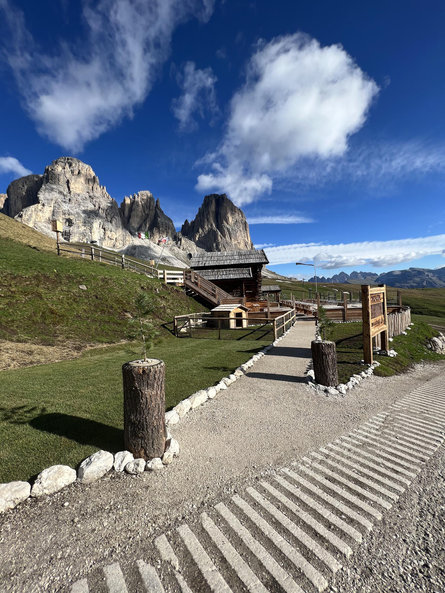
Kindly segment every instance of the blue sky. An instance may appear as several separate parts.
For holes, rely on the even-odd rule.
[[[91,165],[111,195],[120,203],[124,196],[149,189],[176,224],[194,216],[205,194],[226,192],[246,213],[255,245],[264,245],[274,270],[288,275],[312,276],[311,267],[294,266],[296,261],[316,262],[319,273],[328,276],[343,270],[384,271],[409,267],[440,267],[445,265],[445,34],[445,6],[442,1],[302,2],[295,0],[102,0],[94,2],[71,0],[0,0],[0,193],[15,178],[29,172],[42,173],[47,164],[62,155],[74,155]]]

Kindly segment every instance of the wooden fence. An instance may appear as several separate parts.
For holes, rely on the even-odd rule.
[[[215,317],[210,312],[206,312],[175,316],[173,324],[173,331],[176,337],[216,337],[219,339],[240,339],[249,337],[254,340],[253,335],[256,332],[266,335],[269,331],[274,340],[283,335],[296,321],[296,312],[291,310],[276,318],[259,317],[247,318],[247,327],[230,328],[230,323],[234,321],[234,317]]]
[[[411,322],[411,309],[405,306],[401,306],[399,311],[389,312],[387,317],[388,327],[388,336],[392,338],[392,337],[400,335],[404,331],[405,331]],[[374,347],[380,349],[381,347],[381,343],[380,334],[374,337]]]
[[[134,258],[116,252],[102,247],[87,244],[75,243],[59,243],[57,247],[58,255],[65,253],[71,256],[89,259],[96,262],[117,266],[121,268],[143,274],[153,278],[159,278],[167,284],[184,285],[184,272],[181,270],[159,270]]]

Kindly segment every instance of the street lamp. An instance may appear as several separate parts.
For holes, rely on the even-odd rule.
[[[313,266],[314,268],[315,286],[316,291],[316,295],[318,294],[317,281],[316,271],[316,267],[315,263],[310,263],[296,262],[296,266],[301,265]]]

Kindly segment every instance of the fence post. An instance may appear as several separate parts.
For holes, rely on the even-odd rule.
[[[122,253],[121,262],[122,269],[125,269],[125,257]]]
[[[177,319],[175,315],[174,320],[174,334],[177,338],[178,337],[177,324]]]
[[[218,339],[221,340],[221,318],[218,318]]]
[[[94,247],[91,247],[91,260],[94,260]]]
[[[85,256],[85,250],[86,249],[82,248],[81,255],[82,258],[86,257]]]
[[[347,301],[347,293],[343,293],[343,305],[344,309],[343,313],[344,321],[347,321],[347,310],[348,306]]]

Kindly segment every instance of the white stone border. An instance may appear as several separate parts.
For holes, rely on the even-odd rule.
[[[155,458],[147,462],[142,459],[135,459],[130,451],[121,451],[115,454],[102,450],[96,452],[82,461],[77,471],[68,466],[62,465],[51,466],[39,473],[32,487],[28,481],[16,481],[0,485],[0,513],[14,508],[19,504],[31,497],[36,498],[55,493],[76,481],[81,483],[88,484],[98,480],[104,476],[112,469],[117,472],[125,472],[132,475],[137,475],[147,471],[157,471],[161,470],[179,456],[179,443],[170,435],[169,427],[176,424],[191,411],[216,396],[218,392],[225,390],[238,379],[272,348],[278,344],[294,326],[293,324],[285,333],[248,360],[227,377],[223,378],[218,384],[198,391],[180,402],[170,411],[165,413],[167,435],[165,451],[162,458]]]
[[[318,392],[324,393],[330,396],[337,396],[344,397],[348,390],[352,389],[361,383],[363,380],[372,376],[376,367],[380,366],[379,362],[375,361],[370,365],[365,365],[364,360],[360,360],[361,364],[367,367],[365,370],[357,374],[352,375],[346,384],[340,384],[335,387],[322,385],[315,382],[315,377],[313,369],[313,362],[311,358],[306,371],[306,379],[309,387]],[[377,353],[391,357],[397,357],[397,352],[392,349],[388,351],[375,351]],[[318,326],[316,326],[315,339],[320,341],[320,336]],[[415,323],[410,323],[407,329],[411,330],[411,326]],[[393,342],[393,338],[389,338],[389,342]],[[407,335],[406,331],[401,333]]]

